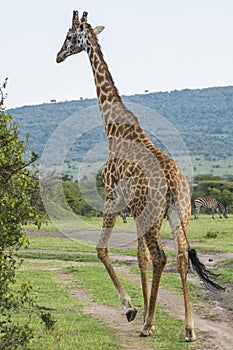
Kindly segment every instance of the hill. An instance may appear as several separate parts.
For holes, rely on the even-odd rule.
[[[181,159],[188,154],[192,162],[192,166],[195,174],[211,172],[217,174],[232,173],[233,147],[233,86],[191,90],[187,89],[179,91],[140,94],[129,96],[123,96],[124,101],[138,116],[143,127],[156,144],[175,158]],[[60,102],[54,102],[22,107],[8,110],[22,126],[21,131],[22,138],[29,134],[28,148],[42,154],[46,144],[51,138],[56,137],[55,148],[58,153],[62,152],[63,146],[68,147],[64,158],[68,168],[72,168],[75,162],[80,163],[86,157],[90,163],[98,161],[103,162],[106,157],[106,139],[96,99],[83,99],[78,101]],[[103,153],[98,146],[102,145]]]

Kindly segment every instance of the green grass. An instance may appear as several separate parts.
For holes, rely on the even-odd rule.
[[[215,251],[224,252],[233,252],[233,218],[232,214],[228,219],[219,219],[216,214],[216,218],[214,221],[211,217],[211,215],[200,214],[198,221],[192,218],[191,218],[188,231],[188,238],[194,247],[196,243],[203,245],[199,248],[203,251],[210,252],[217,252]],[[161,236],[164,238],[172,238],[172,237],[168,223],[166,220],[164,220],[161,232]]]
[[[87,243],[82,243],[85,241],[81,241],[74,239],[73,239],[66,237],[62,238],[58,237],[38,236],[30,236],[29,241],[30,241],[29,246],[29,250],[32,249],[57,250],[61,250],[73,252],[91,252],[95,253],[96,251],[95,247],[94,246]]]
[[[216,161],[211,161],[207,160],[204,156],[198,156],[198,160],[197,161],[196,156],[192,156],[192,164],[194,171],[194,175],[203,174],[207,174],[214,173],[214,175],[216,175],[223,176],[221,175],[232,173],[231,166],[233,160],[232,157],[230,157],[226,159],[221,158],[214,160]],[[218,165],[218,167],[215,166]]]
[[[104,305],[114,306],[116,307],[121,305],[118,299],[118,295],[106,270],[102,264],[94,264],[91,266],[74,266],[68,269],[76,278],[80,287],[85,289],[93,296],[93,300]],[[135,306],[140,307],[142,299],[141,295],[139,296],[135,291],[135,287],[126,280],[121,278],[119,279],[127,290],[129,290],[130,297],[134,300]]]
[[[217,215],[215,220],[211,219],[211,215],[200,214],[199,219],[198,220],[194,220],[192,215],[189,226],[188,235],[189,240],[195,244],[195,242],[201,243],[202,245],[206,246],[206,251],[210,251],[233,252],[233,241],[232,237],[233,233],[233,215],[230,214],[229,219],[219,219]],[[93,218],[77,217],[77,221],[65,223],[65,222],[60,223],[60,224],[64,231],[73,230],[79,231],[82,230],[100,230],[102,223],[102,218]],[[136,238],[136,232],[135,225],[132,218],[129,218],[129,223],[123,225],[121,218],[118,218],[114,231],[131,232],[135,232],[135,240]],[[161,231],[162,238],[168,238],[172,239],[171,231],[167,220],[164,220]],[[43,244],[43,238],[42,238],[40,244],[45,245],[44,249],[52,249],[47,247],[51,246],[53,238],[45,239]],[[76,244],[70,243],[68,245],[67,250],[75,250],[75,244],[77,245],[77,250],[79,250],[78,245],[84,244],[79,241],[71,240]],[[58,228],[50,222],[48,225],[43,225],[41,229],[50,230],[57,230]],[[35,226],[28,226],[26,230],[36,230]],[[212,232],[216,237],[211,239],[206,236],[209,232],[210,237]],[[60,239],[61,249],[66,249],[61,244],[68,242]],[[39,243],[38,237],[34,238],[30,237],[31,242],[34,244],[33,240],[37,240]],[[92,245],[94,244],[87,241],[84,245]],[[37,248],[31,244],[30,248]],[[84,250],[84,247],[80,248]]]
[[[75,254],[71,254],[64,252],[34,252],[27,251],[23,252],[15,253],[17,254],[15,255],[21,258],[39,259],[41,260],[45,259],[50,260],[56,260],[80,262],[97,262],[98,260],[97,256],[96,255],[86,254],[81,254],[79,253]]]
[[[192,241],[200,243],[204,248],[204,250],[206,246],[206,251],[233,252],[233,217],[229,217],[228,219],[217,219],[213,220],[210,216],[204,215],[197,220],[192,219],[190,223],[189,236]],[[212,238],[210,237],[212,232]]]
[[[233,252],[233,218],[232,214],[228,219],[220,219],[216,216],[215,220],[211,219],[211,216],[202,214],[198,220],[191,218],[188,233],[188,237],[193,246],[197,243],[201,243],[203,247],[199,249],[211,252],[219,251],[222,252]],[[54,245],[56,249],[60,249],[74,251],[90,251],[95,252],[95,248],[91,242],[87,241],[85,242],[72,239],[60,238],[44,237],[36,237],[30,236],[30,244],[29,248],[34,249],[53,249]],[[172,239],[172,235],[167,220],[164,220],[163,223],[161,233],[162,238],[167,238]],[[133,233],[136,231],[132,220],[130,217],[131,223],[120,226],[120,231],[129,232],[131,228]],[[94,218],[90,219],[84,218],[88,223],[88,219],[92,225],[93,222],[99,227],[92,230],[99,230],[102,223],[102,218]],[[122,254],[136,255],[136,249],[132,250],[128,250],[124,251],[120,250]],[[83,230],[84,228],[76,226],[76,230]],[[119,249],[111,249],[111,251],[115,252]],[[66,230],[70,230],[69,223]],[[56,229],[54,225],[53,227],[54,231]],[[42,228],[46,230],[46,227]],[[119,226],[116,230],[116,232],[119,228]],[[135,240],[136,238],[136,232],[135,234]]]
[[[100,230],[102,226],[103,219],[100,217],[86,217],[74,214],[69,220],[70,221],[58,219],[53,222],[49,220],[41,225],[41,229],[54,231],[59,230],[61,231],[66,230],[77,230],[75,231],[84,230]],[[128,218],[126,225],[119,216],[117,218],[114,230],[117,232],[125,231],[126,232],[136,232],[135,225],[133,218]],[[37,227],[33,224],[29,224],[24,228],[28,231],[36,231]]]
[[[64,285],[56,279],[52,271],[44,270],[49,267],[51,270],[54,265],[49,265],[47,260],[35,261],[29,259],[24,267],[18,273],[18,283],[29,279],[32,285],[32,295],[35,301],[34,304],[44,313],[43,309],[48,309],[55,323],[53,329],[48,330],[37,311],[36,315],[32,317],[32,324],[34,328],[34,338],[32,344],[34,350],[40,349],[47,350],[59,349],[68,350],[78,349],[115,350],[121,349],[114,331],[92,317],[83,314],[82,309],[83,304],[70,296],[70,291],[76,286],[82,287],[88,291],[94,301],[104,305],[117,307],[116,312],[122,313],[122,308],[118,299],[118,296],[110,279],[106,271],[102,265],[90,263],[84,266],[72,266],[72,262],[63,262],[61,266],[74,276],[75,281],[68,285]],[[158,305],[156,313],[156,319],[157,325],[156,330],[152,337],[145,339],[137,338],[141,343],[154,349],[189,349],[189,345],[184,342],[184,330],[182,321],[175,319],[165,312]],[[121,279],[124,286],[130,295],[133,301],[135,306],[142,309],[142,295],[141,288],[136,286],[125,279]],[[24,317],[24,314],[18,314],[16,318]],[[140,328],[137,333],[135,337],[139,336]],[[60,262],[56,260],[56,266]],[[127,328],[127,321],[125,318],[126,326]]]
[[[119,307],[120,305],[117,294],[104,267],[97,265],[95,266],[82,266],[69,268],[69,270],[74,276],[81,287],[88,290],[94,301],[105,305]],[[154,346],[154,349],[180,349],[181,345],[183,350],[190,348],[184,342],[184,335],[183,322],[172,317],[158,306],[157,305],[156,316],[156,320],[157,326],[154,335],[150,338],[146,339],[145,344],[148,346]],[[131,298],[135,307],[142,308],[143,301],[141,288],[131,283],[127,279],[120,278],[121,281]],[[121,312],[120,308],[118,312]],[[167,335],[169,332],[169,338]]]
[[[110,349],[115,350],[120,349],[115,333],[110,328],[88,315],[82,314],[82,304],[70,296],[69,290],[63,286],[57,281],[52,272],[38,269],[26,270],[18,272],[18,283],[29,279],[33,287],[32,294],[35,300],[35,304],[41,308],[47,308],[51,309],[52,319],[56,321],[53,329],[47,331],[47,328],[39,315],[35,315],[32,319],[32,324],[34,328],[34,337],[32,345],[34,350],[52,350],[56,349],[69,350],[79,349],[86,350],[103,349],[108,350]]]
[[[61,238],[57,237],[39,236],[30,236],[29,240],[28,253],[24,253],[24,257],[29,256],[29,254],[36,254],[34,255],[36,258],[37,253],[32,253],[33,250],[58,250],[66,252],[66,253],[71,252],[79,252],[96,253],[96,248],[92,242],[81,240],[72,239],[67,237]],[[136,256],[137,252],[137,249],[127,249],[113,248],[109,247],[109,251],[113,253],[118,253],[122,255],[127,255]]]
[[[30,236],[29,249],[17,253],[26,259],[18,274],[21,281],[30,280],[33,287],[32,291],[36,305],[53,309],[51,313],[55,322],[54,329],[46,330],[45,324],[39,316],[33,317],[33,324],[35,331],[35,337],[33,341],[33,349],[51,350],[55,348],[64,350],[83,349],[112,349],[116,350],[121,349],[114,331],[92,317],[83,314],[82,309],[83,305],[70,295],[70,291],[77,286],[88,291],[94,301],[101,304],[118,308],[116,312],[122,313],[122,309],[115,289],[103,265],[98,261],[95,248],[87,241],[76,240],[65,237]],[[191,243],[198,251],[213,252],[217,251],[224,252],[233,252],[232,234],[233,230],[233,218],[212,220],[209,215],[201,215],[199,220],[191,219],[188,236]],[[153,336],[147,339],[140,339],[143,348],[144,344],[152,349],[167,349],[171,350],[190,349],[189,344],[184,343],[184,331],[183,322],[172,317],[161,309],[158,304],[156,315],[156,330]],[[178,273],[167,272],[162,274],[161,285],[182,297],[182,290],[180,278]],[[143,301],[141,288],[133,284],[125,278],[119,278],[129,294],[135,306],[141,309]],[[233,283],[232,271],[233,259],[219,263],[217,271],[221,274],[221,282]],[[74,278],[74,285],[64,285],[57,280],[53,270],[57,268],[66,269]],[[204,300],[199,288],[189,283],[191,294],[192,304],[200,308],[200,301]],[[136,249],[116,249],[110,249],[111,252],[136,256]],[[165,219],[162,228],[162,237],[173,239]],[[166,254],[168,255],[171,266],[175,265],[175,253],[167,249]],[[102,218],[94,218],[92,222],[101,227]],[[138,266],[129,266],[132,272],[139,275]],[[129,229],[123,224],[121,231]],[[15,317],[24,318],[24,314],[20,314]],[[199,342],[196,348],[203,348]]]
[[[219,264],[219,266],[218,270],[220,274],[222,279],[226,282],[233,284],[233,276],[232,272],[233,266],[233,259],[229,259],[226,261],[224,261]]]

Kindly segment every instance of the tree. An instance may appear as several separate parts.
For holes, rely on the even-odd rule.
[[[232,193],[226,189],[225,189],[221,192],[220,190],[215,188],[212,188],[208,191],[210,191],[210,196],[215,198],[218,200],[219,200],[224,203],[224,205],[228,208],[228,212],[231,213],[232,213],[233,209],[233,193]]]
[[[216,175],[210,174],[202,174],[194,176],[193,181],[194,183],[198,183],[202,181],[220,181],[221,179],[221,177]]]
[[[26,282],[21,285],[17,291],[16,285],[16,270],[20,263],[14,252],[20,248],[25,247],[28,243],[28,238],[23,227],[27,222],[31,221],[39,224],[39,219],[36,208],[32,206],[32,197],[38,189],[34,176],[27,166],[37,159],[37,155],[32,152],[30,161],[25,161],[24,156],[26,149],[26,142],[19,140],[19,125],[13,121],[13,116],[4,112],[4,105],[6,81],[0,85],[0,349],[27,349],[27,345],[32,337],[32,330],[29,325],[29,318],[23,323],[18,324],[13,315],[15,310],[19,310],[31,306],[31,299],[29,295],[30,283]]]
[[[198,197],[205,197],[210,198],[212,197],[223,202],[228,208],[228,212],[231,213],[233,212],[233,182],[220,179],[221,177],[208,174],[199,175],[194,177],[194,183],[192,197],[192,202]],[[230,181],[231,179],[230,175],[229,177]]]

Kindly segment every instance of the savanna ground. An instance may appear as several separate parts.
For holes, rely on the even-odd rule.
[[[34,304],[40,312],[32,317],[35,332],[31,347],[32,349],[55,350],[96,349],[107,350],[130,349],[134,350],[145,349],[172,349],[176,350],[191,349],[232,349],[233,341],[232,325],[233,321],[233,242],[232,238],[233,226],[233,217],[212,220],[210,216],[200,215],[199,220],[190,220],[189,236],[192,246],[198,250],[201,261],[214,271],[221,274],[217,282],[226,287],[226,291],[207,291],[194,272],[189,272],[189,283],[191,294],[193,316],[198,340],[193,343],[185,343],[183,322],[184,312],[181,283],[176,268],[172,237],[165,219],[162,231],[162,239],[168,260],[161,283],[156,314],[156,330],[150,338],[139,338],[142,321],[143,302],[140,281],[136,258],[136,236],[134,226],[130,218],[128,224],[122,224],[120,218],[112,240],[110,254],[117,272],[133,303],[139,310],[134,322],[128,323],[118,299],[115,289],[106,271],[96,257],[95,244],[98,238],[102,218],[89,220],[80,218],[76,223],[58,223],[59,230],[50,224],[41,230],[35,230],[29,227],[30,245],[28,249],[18,253],[24,260],[17,277],[22,281],[29,280],[32,285],[32,293]],[[16,317],[25,317],[22,313]]]

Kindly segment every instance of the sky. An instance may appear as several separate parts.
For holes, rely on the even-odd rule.
[[[65,38],[68,29],[71,25],[72,12],[75,8],[81,15],[84,10],[89,12],[88,21],[92,26],[104,25],[105,29],[98,37],[106,60],[120,94],[127,95],[142,93],[146,90],[150,92],[166,91],[233,85],[233,0],[146,0],[142,1],[128,0],[119,0],[115,1],[105,0],[42,0],[38,1],[24,0],[0,0],[0,78],[2,82],[8,76],[6,107],[10,108],[49,102],[54,99],[58,101],[73,100],[97,97],[90,65],[86,52],[68,58],[64,63],[56,64],[56,56]]]

